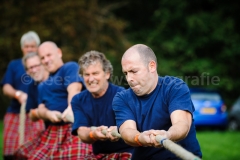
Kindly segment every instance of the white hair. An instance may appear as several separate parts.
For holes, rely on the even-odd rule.
[[[28,41],[32,42],[30,41],[35,41],[38,47],[40,44],[40,39],[37,33],[33,31],[28,31],[30,32],[25,33],[21,38],[20,42],[21,48],[23,47],[25,42],[30,42]]]

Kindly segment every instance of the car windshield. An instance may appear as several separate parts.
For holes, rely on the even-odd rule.
[[[192,100],[210,100],[217,101],[221,100],[221,98],[219,94],[215,93],[191,93],[191,96]]]

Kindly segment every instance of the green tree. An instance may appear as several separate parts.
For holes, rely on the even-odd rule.
[[[238,61],[240,56],[239,12],[239,2],[235,1],[232,4],[222,0],[218,1],[210,0],[194,1],[182,0],[184,1],[174,0],[170,1],[166,0],[148,2],[144,0],[137,1],[130,2],[126,8],[124,13],[119,10],[115,13],[130,23],[131,23],[126,29],[128,37],[132,43],[143,43],[151,47],[155,52],[158,58],[159,62],[158,70],[161,75],[170,75],[177,76],[184,79],[191,87],[205,87],[218,89],[222,92],[229,106],[240,95],[240,91],[235,89],[240,87],[240,78]],[[198,84],[196,81],[197,77],[200,81]],[[219,84],[215,80],[219,78]]]
[[[0,1],[0,10],[3,12],[0,15],[0,28],[1,32],[0,41],[0,52],[1,56],[0,63],[0,76],[1,80],[8,63],[13,59],[22,57],[22,53],[20,49],[20,39],[22,34],[30,30],[36,31],[39,35],[42,41],[54,41],[62,49],[64,61],[77,61],[81,55],[90,50],[97,50],[106,54],[106,55],[114,65],[120,63],[120,57],[125,49],[131,45],[124,36],[124,29],[128,23],[116,17],[113,13],[115,9],[123,7],[126,4],[121,2],[111,3],[99,3],[98,0],[86,0],[76,1],[72,0],[64,1],[53,0],[49,1],[35,0],[36,1],[24,0],[26,1],[9,0],[9,1]],[[118,76],[121,72],[121,68],[116,65],[114,75]],[[6,98],[1,94],[1,102],[5,103],[1,105],[7,106]]]

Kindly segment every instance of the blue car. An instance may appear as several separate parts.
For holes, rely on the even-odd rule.
[[[215,127],[226,129],[228,122],[228,116],[226,110],[227,108],[219,92],[215,90],[211,90],[203,88],[190,88],[191,96],[195,109],[195,111],[193,114],[194,122],[196,127],[200,126]]]

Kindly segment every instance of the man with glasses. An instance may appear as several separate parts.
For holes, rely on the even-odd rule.
[[[33,130],[37,127],[39,131],[43,131],[47,125],[46,121],[44,126],[43,120],[40,119],[38,115],[38,108],[37,110],[38,104],[38,85],[42,82],[46,80],[48,78],[49,74],[42,65],[39,57],[37,53],[35,51],[24,56],[22,60],[23,63],[26,71],[29,76],[33,79],[29,85],[28,92],[28,96],[26,106],[26,111],[28,115],[32,121],[32,125],[29,127],[33,126],[37,126],[35,128],[30,128],[27,130]],[[26,142],[18,148],[18,149],[15,154],[17,160],[18,159],[28,159],[32,153],[31,151],[33,151],[32,149],[34,145],[38,145],[40,143],[37,141],[32,141],[32,140]],[[39,136],[41,133],[43,132],[39,132]],[[38,136],[34,137],[37,138],[37,137]]]
[[[29,87],[28,92],[29,93],[26,106],[26,112],[29,113],[30,118],[34,121],[38,120],[39,119],[38,115],[37,111],[38,112],[37,108],[38,106],[38,92],[37,90],[38,84],[44,81],[48,78],[49,74],[42,65],[39,57],[37,53],[33,52],[32,52],[23,57],[22,61],[26,70],[27,74],[34,80],[30,83]]]

